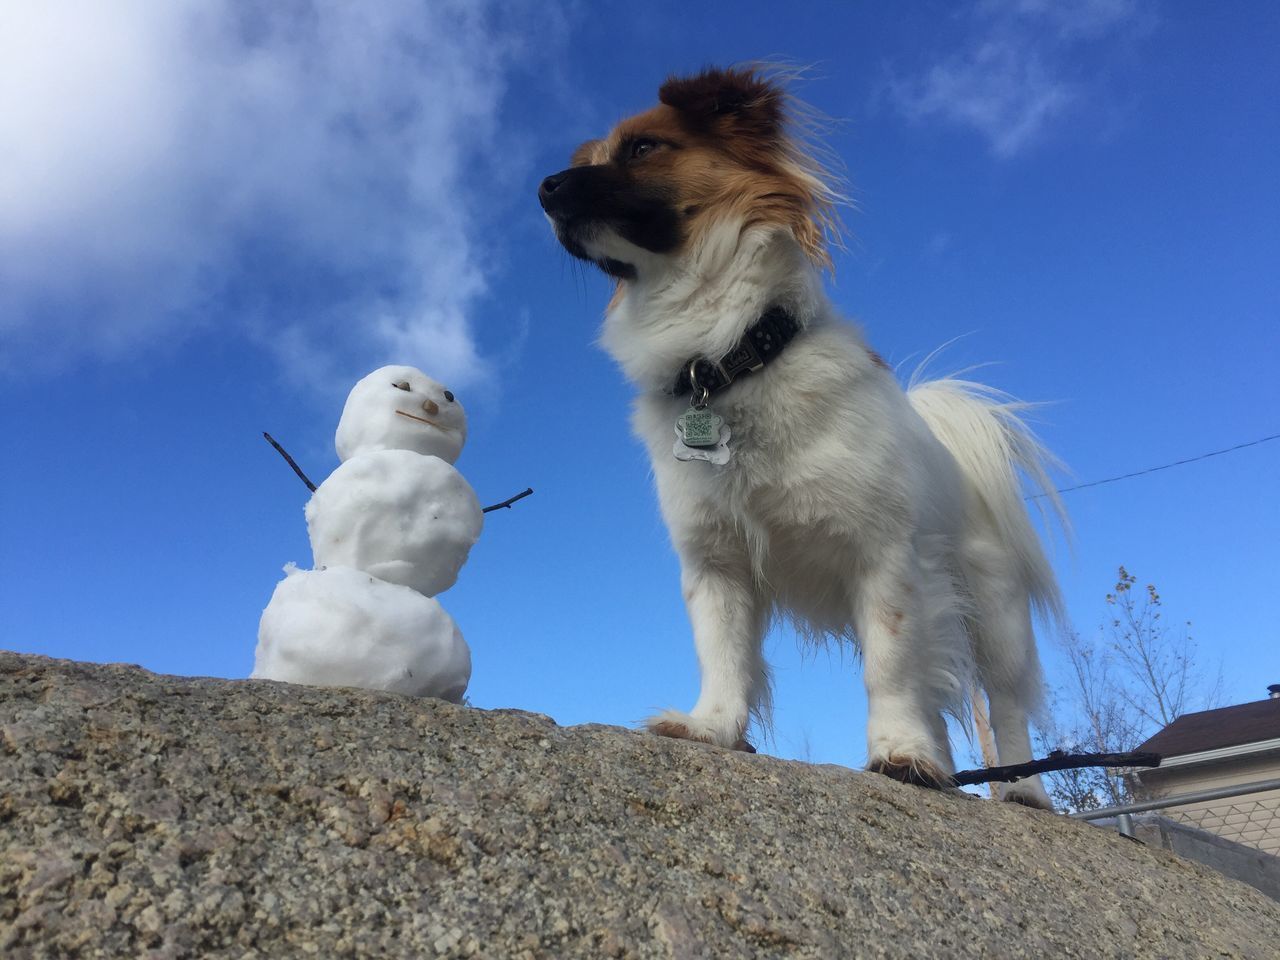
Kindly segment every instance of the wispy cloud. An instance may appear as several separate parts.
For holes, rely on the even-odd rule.
[[[969,39],[955,52],[917,74],[893,76],[888,83],[888,98],[895,108],[914,123],[936,120],[975,131],[985,139],[992,153],[1001,158],[1011,157],[1038,141],[1052,123],[1065,116],[1085,98],[1086,86],[1067,65],[1082,45],[1136,27],[1145,22],[1138,0],[981,0],[969,11]]]
[[[254,5],[225,0],[120,0],[110,5],[47,0],[38,4],[7,4],[0,11],[0,268],[0,368],[134,354],[154,344],[178,342],[199,330],[232,326],[276,351],[297,377],[344,375],[392,358],[417,363],[456,383],[479,378],[484,370],[472,335],[471,316],[486,287],[485,216],[493,213],[493,183],[509,181],[519,154],[497,140],[511,72],[554,47],[557,21],[540,8],[501,0],[389,0],[357,5],[310,0]]]
[[[981,16],[997,19],[1006,18],[1022,18],[1037,28],[1048,28],[1056,32],[1059,37],[1067,40],[1100,36],[1121,25],[1145,19],[1140,0],[980,0],[975,11]]]
[[[936,118],[971,128],[985,137],[996,156],[1009,157],[1031,143],[1047,123],[1070,105],[1076,94],[1070,84],[1054,75],[1034,52],[1006,39],[992,39],[963,54],[932,67],[921,78],[893,84],[894,101],[909,118],[916,121]]]

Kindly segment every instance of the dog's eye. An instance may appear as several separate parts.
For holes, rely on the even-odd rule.
[[[410,384],[406,381],[396,381],[391,384],[396,388],[407,392],[410,391]]]
[[[446,389],[443,393],[445,399],[449,402],[454,402],[455,398],[454,394],[450,391]]]
[[[640,138],[632,141],[630,149],[630,159],[634,160],[642,158],[652,152],[658,145],[658,141],[648,138]]]

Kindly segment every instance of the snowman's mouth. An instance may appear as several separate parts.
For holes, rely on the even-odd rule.
[[[434,422],[397,409],[394,412],[398,415],[429,425],[440,430],[444,429],[438,424]]]

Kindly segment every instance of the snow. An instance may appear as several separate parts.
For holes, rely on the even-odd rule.
[[[348,686],[439,698],[460,702],[470,680],[471,654],[457,627],[439,602],[406,587],[385,582],[362,571],[343,566],[304,572],[289,564],[261,619],[253,678],[323,686]]]
[[[460,701],[470,680],[470,652],[455,624],[434,596],[452,587],[483,527],[483,514],[474,491],[453,465],[466,442],[466,412],[450,390],[411,366],[385,366],[361,379],[349,393],[334,441],[342,464],[316,489],[305,510],[316,570],[302,571],[290,563],[261,618],[253,677],[320,686],[352,686]]]
[[[337,429],[335,444],[339,459],[344,462],[360,454],[387,449],[411,450],[419,454],[438,457],[451,464],[456,461],[466,441],[467,421],[464,408],[448,389],[412,366],[384,366],[361,379],[350,392]]]
[[[316,567],[346,566],[361,570],[388,582],[404,585],[431,597],[452,587],[482,529],[483,513],[473,489],[453,466],[438,458],[404,450],[385,450],[363,453],[346,461],[317,489],[305,509]]]

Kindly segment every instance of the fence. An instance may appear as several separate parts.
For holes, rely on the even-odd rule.
[[[1086,821],[1115,817],[1118,831],[1127,836],[1135,836],[1131,814],[1160,809],[1168,818],[1253,847],[1267,853],[1280,854],[1280,794],[1250,799],[1251,795],[1280,790],[1280,777],[1254,782],[1163,797],[1124,805],[1077,812],[1069,816]]]

